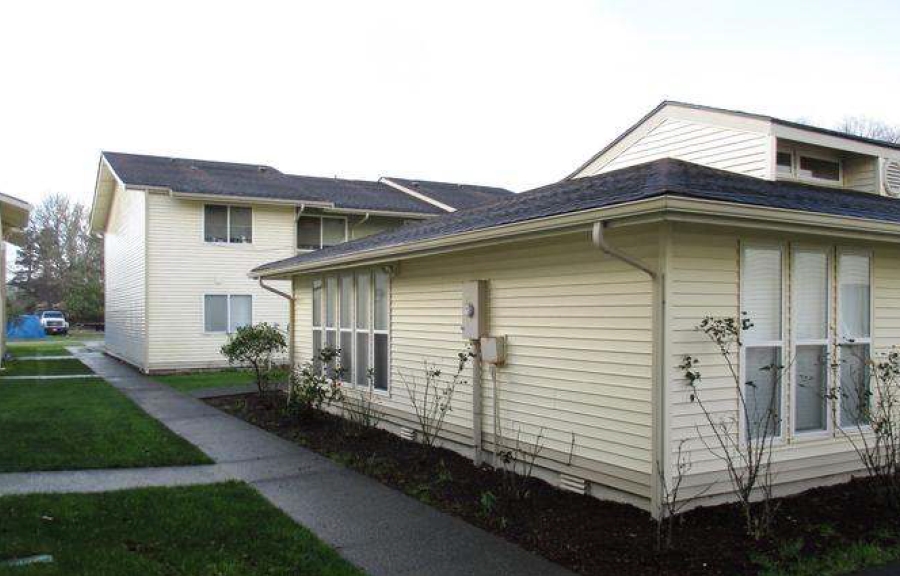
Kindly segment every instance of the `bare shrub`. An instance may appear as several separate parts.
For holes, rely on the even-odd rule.
[[[522,439],[522,429],[518,428],[511,446],[505,446],[505,443],[501,437],[497,455],[501,464],[504,494],[515,500],[523,500],[530,496],[529,484],[533,474],[536,460],[544,448],[544,430],[542,426],[535,436],[533,442],[527,442]]]
[[[749,318],[719,317],[708,316],[703,319],[698,327],[714,345],[728,368],[738,400],[738,414],[719,415],[712,412],[704,401],[700,386],[699,359],[686,355],[679,366],[692,389],[691,400],[699,406],[714,439],[711,445],[698,427],[698,436],[710,452],[724,464],[734,494],[742,509],[748,535],[757,540],[769,533],[777,505],[774,501],[772,492],[774,481],[772,462],[773,443],[780,425],[780,394],[772,393],[768,401],[760,405],[757,395],[759,386],[751,380],[743,381],[733,356],[738,355],[743,345],[741,333],[753,327]],[[780,390],[786,367],[778,363],[773,363],[760,369],[771,380],[774,391]],[[757,497],[760,502],[755,505],[751,502]]]
[[[423,376],[421,380],[415,375],[406,375],[398,370],[398,375],[405,387],[421,432],[422,442],[426,447],[434,447],[443,429],[446,416],[452,409],[453,394],[458,386],[467,382],[462,377],[465,367],[474,356],[473,351],[468,350],[459,353],[456,371],[448,378],[444,376],[443,372],[432,363],[427,361],[423,361]]]
[[[858,456],[869,477],[873,479],[880,496],[886,505],[900,510],[900,412],[900,352],[895,348],[877,360],[867,357],[855,356],[849,363],[845,358],[838,366],[842,370],[849,365],[851,370],[864,370],[863,374],[849,372],[846,386],[843,375],[830,394],[832,400],[840,399],[843,414],[835,414],[834,419],[840,432],[848,441]],[[852,421],[848,427],[842,423],[845,415]],[[862,386],[854,384],[862,382]]]
[[[657,467],[662,494],[660,517],[656,524],[656,548],[658,552],[672,548],[675,526],[681,522],[684,509],[708,491],[711,485],[706,487],[689,498],[682,498],[681,490],[685,479],[692,468],[690,456],[684,449],[687,439],[682,439],[678,444],[671,482],[669,480],[667,472],[661,464],[657,461]]]
[[[349,387],[344,387],[341,401],[341,405],[344,418],[359,427],[365,429],[374,429],[382,422],[384,416],[378,405],[372,384],[374,377],[374,370],[370,369],[367,374],[369,385],[366,389],[356,389]]]

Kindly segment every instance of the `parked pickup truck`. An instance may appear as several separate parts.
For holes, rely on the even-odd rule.
[[[64,335],[68,334],[69,326],[62,312],[56,311],[45,311],[40,314],[40,322],[42,326],[47,334],[60,334]]]

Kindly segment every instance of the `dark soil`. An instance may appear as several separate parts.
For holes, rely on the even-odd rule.
[[[302,419],[285,415],[283,399],[261,403],[254,394],[207,399],[207,403],[331,458],[433,506],[501,536],[581,574],[625,576],[635,575],[756,574],[760,569],[760,558],[810,557],[862,541],[897,546],[900,521],[873,496],[870,483],[858,480],[846,484],[810,490],[794,497],[780,499],[777,519],[771,538],[758,543],[746,537],[740,509],[732,505],[699,508],[685,514],[675,530],[673,546],[668,552],[655,553],[656,527],[648,514],[634,507],[562,491],[539,480],[528,481],[526,498],[512,498],[501,473],[488,467],[476,468],[470,460],[446,449],[429,449],[382,430],[360,428],[338,417],[323,413]]]

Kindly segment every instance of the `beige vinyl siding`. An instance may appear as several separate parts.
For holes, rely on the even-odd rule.
[[[739,316],[739,253],[741,241],[778,241],[833,246],[833,239],[774,235],[756,236],[724,228],[706,227],[700,230],[693,226],[675,224],[670,251],[669,326],[669,433],[670,457],[673,462],[680,439],[687,439],[686,453],[692,464],[684,495],[703,490],[706,497],[728,492],[722,461],[715,457],[698,437],[698,431],[706,437],[706,443],[713,447],[715,442],[696,403],[690,400],[691,392],[681,370],[677,368],[686,353],[699,358],[702,377],[700,392],[717,420],[737,415],[738,403],[733,380],[725,363],[705,336],[694,329],[705,315]],[[838,430],[825,437],[795,437],[789,433],[791,407],[789,394],[784,403],[786,439],[775,447],[776,486],[783,492],[821,483],[830,477],[837,479],[860,470],[859,459]],[[900,249],[884,245],[874,248],[873,270],[874,350],[884,352],[900,342]],[[791,384],[787,379],[782,385],[787,392]],[[789,334],[786,330],[785,344],[788,351]],[[784,290],[789,290],[789,278]]]
[[[391,344],[392,372],[390,396],[381,398],[383,405],[412,424],[412,412],[404,382],[421,381],[424,361],[435,362],[447,375],[455,370],[456,355],[466,347],[460,333],[461,286],[466,280],[487,279],[490,333],[508,336],[508,364],[497,370],[501,434],[510,441],[518,434],[527,442],[543,429],[545,447],[540,464],[549,470],[565,471],[649,500],[651,466],[652,286],[647,275],[598,251],[590,243],[589,233],[583,232],[400,262],[391,284]],[[469,383],[457,389],[448,418],[448,435],[471,446],[472,390]],[[655,228],[610,234],[612,243],[653,265],[659,250]],[[296,279],[299,360],[310,358],[310,280]],[[489,452],[493,435],[493,386],[487,366],[485,370],[483,427]]]
[[[286,330],[288,319],[288,300],[261,288],[256,281],[246,276],[251,269],[261,264],[294,255],[294,207],[252,205],[253,242],[249,244],[217,244],[205,242],[203,236],[203,202],[175,199],[163,194],[149,194],[149,268],[150,370],[165,370],[216,367],[226,364],[219,350],[227,340],[225,333],[205,333],[203,321],[204,294],[252,295],[252,321],[274,323]],[[285,281],[267,281],[267,284],[287,293],[291,285]]]
[[[595,163],[579,175],[588,176],[669,157],[730,171],[762,178],[770,178],[770,138],[765,134],[671,118],[667,118],[614,157],[605,159],[605,163]]]
[[[843,161],[843,167],[844,187],[859,191],[877,193],[878,179],[878,159],[874,157],[865,157],[861,158],[850,158]]]
[[[146,364],[147,321],[146,312],[146,259],[145,255],[146,239],[146,195],[144,191],[127,189],[119,185],[115,190],[110,209],[108,223],[104,237],[105,263],[105,347],[111,354],[143,368]]]

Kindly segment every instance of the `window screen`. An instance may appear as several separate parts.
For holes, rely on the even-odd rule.
[[[777,152],[777,168],[779,173],[786,174],[793,174],[793,156],[791,152]]]
[[[346,221],[343,219],[329,218],[322,218],[322,247],[332,246],[346,241]]]
[[[836,161],[825,160],[823,159],[801,156],[799,164],[799,175],[806,177],[834,181],[840,181],[840,163]]]
[[[230,305],[230,321],[229,332],[235,332],[239,327],[252,325],[252,297],[248,295],[233,295],[229,297]]]
[[[226,242],[228,239],[228,207],[219,205],[206,205],[204,209],[204,221],[205,241],[210,242]]]
[[[227,331],[228,325],[228,297],[224,295],[206,295],[204,298],[204,328],[206,332],[223,332]]]
[[[229,238],[231,243],[252,243],[252,210],[248,207],[233,207],[229,207],[230,215],[230,229]]]
[[[312,217],[302,216],[297,219],[297,249],[319,249],[321,246],[321,219],[317,217]]]

